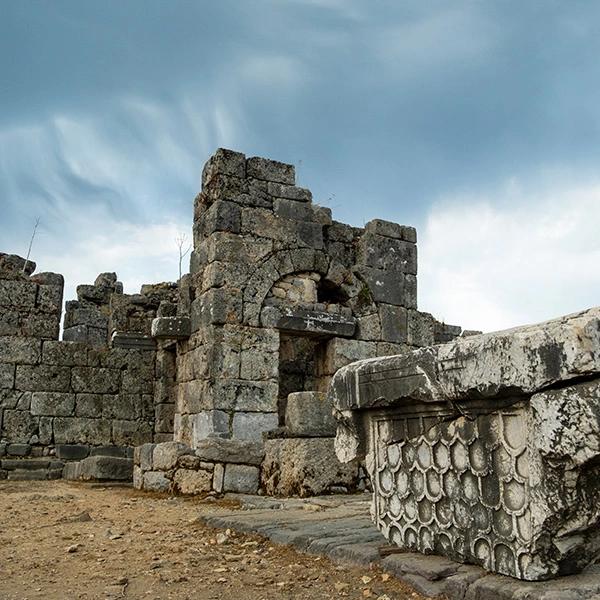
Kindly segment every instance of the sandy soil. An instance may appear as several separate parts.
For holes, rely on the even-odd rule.
[[[211,529],[201,523],[199,515],[220,510],[220,504],[191,499],[150,496],[125,487],[59,482],[5,482],[0,482],[0,600],[137,598],[141,599],[250,600],[281,598],[307,599],[330,598],[371,598],[375,600],[419,600],[423,598],[395,579],[379,571],[337,566],[326,559],[302,554],[259,537]]]

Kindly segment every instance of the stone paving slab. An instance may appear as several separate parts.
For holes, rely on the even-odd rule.
[[[344,562],[366,567],[376,564],[386,571],[411,585],[416,591],[429,597],[441,597],[450,600],[600,600],[600,565],[595,565],[579,575],[566,577],[546,582],[525,582],[507,577],[489,574],[479,567],[457,563],[443,557],[406,552],[387,555],[380,550],[390,548],[371,520],[369,513],[370,500],[366,494],[351,496],[330,496],[305,499],[278,499],[238,494],[227,494],[226,498],[240,502],[240,508],[202,517],[208,525],[220,528],[229,528],[242,532],[260,534],[279,544],[290,545],[303,552],[326,556],[336,562]]]

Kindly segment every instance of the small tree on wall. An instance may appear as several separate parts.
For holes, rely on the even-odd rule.
[[[178,282],[182,276],[182,262],[185,257],[190,252],[192,245],[187,242],[187,236],[184,234],[179,234],[175,239],[176,244],[178,248],[179,257],[178,264],[178,271],[179,275]]]

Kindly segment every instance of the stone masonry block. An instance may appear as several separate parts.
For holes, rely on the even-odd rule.
[[[33,310],[35,306],[38,286],[34,283],[23,281],[0,280],[0,306],[8,308],[13,307],[19,309],[24,309]]]
[[[378,306],[381,324],[381,340],[394,343],[406,343],[408,339],[408,313],[407,309],[403,307],[384,304]]]
[[[53,314],[57,314],[61,313],[62,307],[63,289],[64,281],[59,285],[39,285],[36,301],[36,309],[40,311]]]
[[[5,363],[9,363],[21,365],[33,365],[39,363],[41,358],[41,340],[21,338],[8,336],[2,336],[0,339],[0,362]]]
[[[4,410],[2,422],[2,427],[0,437],[15,443],[28,443],[33,435],[37,433],[38,429],[38,418],[31,415],[28,411],[14,410]]]
[[[263,442],[233,439],[211,438],[199,441],[195,449],[195,455],[203,461],[229,463],[247,464],[259,466],[264,458],[264,447],[262,443]]]
[[[178,340],[190,338],[191,333],[191,322],[189,317],[172,316],[168,317],[158,317],[152,321],[151,333],[152,337],[162,339],[171,339]]]
[[[278,412],[264,413],[236,412],[233,417],[233,438],[238,439],[261,440],[263,433],[274,429],[278,426],[279,420]]]
[[[208,492],[212,489],[213,472],[204,470],[176,469],[173,481],[175,489],[182,494],[194,495]]]
[[[365,231],[369,233],[401,240],[412,243],[416,243],[417,239],[416,229],[413,227],[401,225],[391,222],[379,219],[374,219],[366,224]]]
[[[46,364],[64,366],[87,366],[87,345],[74,342],[51,340],[47,340],[43,342],[42,353],[42,361]]]
[[[135,420],[114,420],[112,423],[112,439],[114,444],[124,446],[137,446],[152,441],[153,437],[153,424],[150,422]]]
[[[14,384],[15,376],[15,370],[16,368],[14,364],[0,364],[0,389],[12,389]]]
[[[219,410],[206,410],[192,416],[191,420],[192,440],[193,447],[196,447],[200,441],[212,436],[228,436],[230,433],[229,416],[226,412]]]
[[[15,386],[17,390],[31,391],[42,390],[49,391],[64,392],[69,391],[71,371],[69,367],[65,367],[50,365],[17,365],[16,372]]]
[[[242,316],[242,299],[241,290],[234,288],[213,288],[204,293],[201,297],[196,299],[192,304],[192,330],[198,329],[196,325],[202,325],[233,324],[241,322]]]
[[[295,169],[293,165],[283,163],[259,157],[252,157],[247,159],[246,164],[246,173],[248,177],[252,177],[263,180],[281,183],[293,186],[295,183]]]
[[[377,346],[375,342],[371,342],[356,340],[352,340],[341,338],[334,338],[327,343],[325,362],[323,366],[325,375],[333,375],[337,370],[346,365],[359,360],[370,358],[374,358],[377,354]]]
[[[417,273],[417,248],[415,244],[383,236],[366,233],[359,240],[357,259],[359,263],[367,267],[416,275]]]
[[[76,396],[75,415],[81,417],[100,418],[102,415],[105,395],[101,394],[81,393],[77,393]]]
[[[356,271],[359,277],[365,282],[374,301],[410,308],[416,308],[417,304],[417,281],[416,276],[366,267],[359,267]]]
[[[245,493],[254,494],[258,491],[259,481],[259,468],[247,465],[226,464],[223,483],[223,491],[228,492]]]
[[[147,491],[162,492],[168,492],[171,488],[172,483],[170,479],[168,479],[162,471],[148,471],[143,474],[143,489]]]
[[[284,199],[308,203],[312,202],[312,194],[310,190],[290,185],[286,185],[279,183],[269,182],[267,188],[268,193],[276,199]]]
[[[414,310],[408,311],[408,334],[407,341],[409,345],[422,347],[429,346],[434,344],[434,332],[435,320],[429,313],[425,313]]]
[[[115,370],[106,368],[86,367],[74,367],[72,370],[72,377],[71,381],[72,389],[76,392],[101,393],[116,393],[119,389],[120,372]]]
[[[288,395],[285,416],[285,424],[289,434],[299,437],[307,437],[334,436],[336,427],[332,412],[332,405],[323,392],[296,392]]]
[[[99,444],[110,445],[112,442],[111,422],[100,419],[94,419],[75,417],[56,417],[54,420],[54,435],[55,443],[60,444],[88,444],[95,445]]]
[[[312,210],[312,206],[309,203],[278,198],[274,200],[274,211],[275,215],[288,219],[300,221],[304,220],[309,221],[313,221],[314,214]]]
[[[207,236],[217,231],[228,232],[236,234],[240,232],[241,224],[241,210],[239,204],[227,201],[215,201],[206,211],[196,223],[200,228],[200,232],[203,236]]]
[[[182,443],[173,441],[155,445],[153,452],[153,457],[152,462],[154,470],[168,471],[176,467],[178,458],[183,455],[191,453],[191,451],[189,447]]]
[[[69,416],[73,414],[75,407],[75,394],[71,393],[51,392],[33,392],[31,402],[31,414],[37,416]]]
[[[219,174],[230,175],[240,178],[244,178],[246,174],[246,158],[244,154],[223,148],[219,148],[209,159],[203,168],[202,177],[202,184],[206,185],[214,176]]]

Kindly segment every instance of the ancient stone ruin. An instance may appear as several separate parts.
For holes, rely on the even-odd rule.
[[[489,570],[527,580],[540,580],[578,572],[596,560],[600,552],[600,308],[547,323],[467,338],[386,358],[361,361],[341,369],[334,378],[331,394],[339,424],[336,443],[337,454],[343,462],[365,456],[374,489],[372,515],[379,529],[391,542],[409,550],[442,554],[458,561],[478,564]]]
[[[482,336],[440,322],[417,308],[417,242],[414,228],[376,219],[359,228],[334,221],[330,210],[312,203],[311,191],[295,185],[294,166],[221,149],[204,166],[201,191],[194,201],[193,244],[189,272],[177,282],[143,285],[139,294],[125,294],[115,273],[101,273],[93,284],[77,286],[77,299],[66,302],[61,340],[63,277],[52,273],[35,273],[35,264],[11,254],[0,254],[0,479],[130,479],[138,489],[187,494],[234,492],[306,496],[374,489],[374,520],[391,543],[426,553],[434,552],[520,578],[541,579],[579,570],[599,553],[597,493],[598,467],[598,310],[541,326]]]
[[[409,347],[426,346],[458,335],[461,329],[444,325],[416,309],[416,231],[412,228],[377,220],[360,229],[332,221],[330,210],[313,204],[310,191],[295,185],[294,166],[219,149],[204,167],[201,192],[195,200],[190,272],[178,282],[143,286],[139,294],[125,294],[115,273],[101,273],[93,284],[77,286],[77,299],[67,301],[61,341],[59,337],[63,289],[63,276],[50,273],[34,274],[36,264],[12,255],[1,255],[0,266],[0,467],[0,477],[132,477],[133,448],[137,446],[134,484],[140,488],[197,492],[228,490],[302,495],[362,488],[368,483],[359,464],[343,465],[335,459],[333,447],[335,428],[325,393],[335,370],[357,359],[402,353]]]

